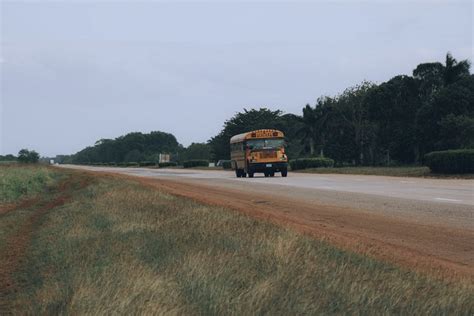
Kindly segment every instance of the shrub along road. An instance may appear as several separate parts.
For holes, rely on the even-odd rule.
[[[453,276],[474,277],[474,221],[472,216],[473,194],[473,180],[453,180],[377,177],[373,176],[325,175],[290,174],[288,179],[278,178],[234,179],[231,172],[192,170],[160,170],[133,168],[104,168],[73,166],[76,168],[144,177],[142,181],[175,194],[192,198],[201,202],[232,208],[256,217],[269,219],[292,226],[321,238],[329,239],[333,243],[345,248],[432,273]]]

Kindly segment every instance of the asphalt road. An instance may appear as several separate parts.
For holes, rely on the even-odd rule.
[[[435,203],[457,204],[474,206],[474,180],[409,178],[380,176],[313,174],[290,173],[288,178],[282,178],[277,175],[273,178],[266,178],[257,174],[254,179],[246,178],[236,178],[233,172],[213,170],[179,169],[120,168],[79,166],[69,166],[71,167],[99,171],[103,171],[147,177],[202,180],[207,183],[212,183],[213,180],[221,185],[230,185],[240,183],[253,184],[257,183],[266,187],[271,191],[272,186],[283,186],[290,190],[309,189],[339,192],[355,193],[392,198],[408,199],[418,201],[427,201]]]

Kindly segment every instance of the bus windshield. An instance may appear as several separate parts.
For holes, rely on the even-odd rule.
[[[280,148],[284,146],[284,139],[278,139],[274,138],[276,139],[256,139],[248,140],[246,143],[250,150],[254,149],[273,148]]]

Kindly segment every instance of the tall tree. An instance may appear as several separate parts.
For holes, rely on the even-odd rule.
[[[417,134],[420,141],[420,154],[422,155],[430,151],[449,148],[458,148],[462,142],[453,140],[457,137],[451,136],[451,142],[445,139],[446,135],[463,134],[461,131],[469,130],[469,124],[471,116],[469,106],[472,95],[470,91],[472,78],[470,74],[470,62],[467,60],[457,61],[449,52],[446,56],[445,66],[441,64],[434,66],[432,64],[419,64],[413,73],[420,86],[420,96],[422,105],[416,113]],[[437,87],[428,90],[429,85]],[[437,85],[431,85],[430,82],[437,82]],[[465,116],[464,118],[456,116]]]
[[[450,53],[447,53],[446,58],[444,70],[444,75],[443,77],[445,86],[452,84],[460,80],[469,76],[470,74],[470,62],[467,60],[463,60],[458,62]]]
[[[362,164],[366,163],[365,153],[371,137],[373,136],[371,123],[368,116],[368,110],[366,102],[366,97],[368,92],[376,86],[372,83],[365,81],[360,84],[345,90],[338,98],[334,108],[337,116],[344,121],[347,126],[352,130],[351,135],[353,135],[353,141],[358,153],[355,159],[358,164]]]
[[[413,71],[413,76],[419,83],[419,90],[421,101],[425,104],[431,102],[434,96],[440,89],[456,82],[457,81],[470,75],[470,62],[467,60],[458,61],[448,52],[445,59],[445,65],[439,62],[423,63],[418,65]]]
[[[309,148],[310,154],[313,157],[315,153],[316,133],[316,127],[317,129],[316,122],[317,122],[316,109],[307,104],[303,109],[303,114],[300,120],[302,126],[298,132],[298,133],[302,138],[301,140],[303,144],[307,144]]]
[[[384,154],[386,159],[387,164],[393,159],[399,162],[408,163],[412,163],[419,158],[418,139],[416,133],[416,123],[415,119],[420,103],[418,91],[418,84],[414,78],[407,76],[397,76],[373,89],[368,95],[366,99],[369,112],[369,118],[376,130],[377,137],[376,144],[378,152],[374,154]]]

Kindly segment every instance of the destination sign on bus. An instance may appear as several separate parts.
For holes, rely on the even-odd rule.
[[[251,134],[251,137],[260,138],[268,138],[281,136],[279,133],[273,130],[258,130]]]

